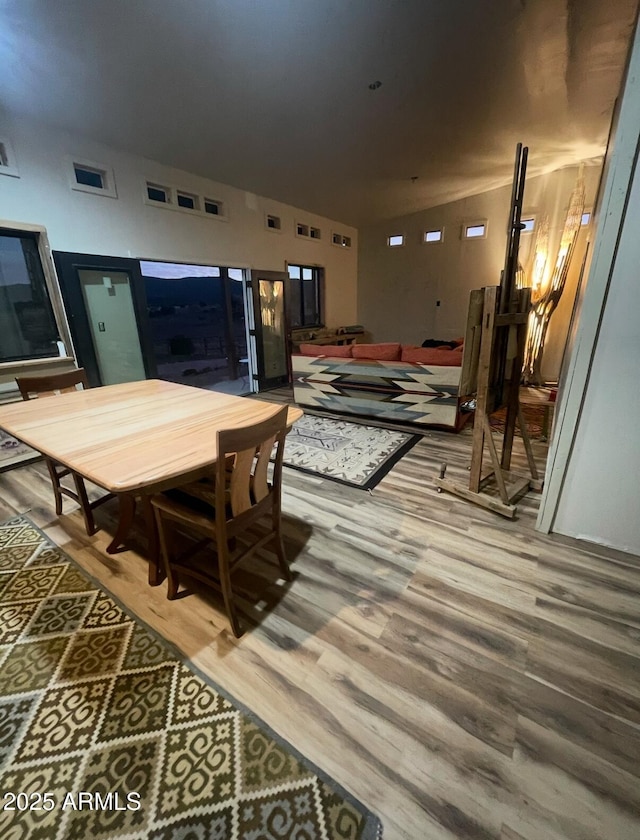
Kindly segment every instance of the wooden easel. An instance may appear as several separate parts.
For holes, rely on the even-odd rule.
[[[540,489],[541,484],[535,463],[528,433],[519,402],[519,394],[530,304],[530,289],[517,289],[515,279],[518,263],[518,251],[527,149],[518,144],[512,196],[506,259],[500,285],[472,291],[465,337],[465,356],[461,375],[460,394],[475,394],[475,413],[469,486],[463,486],[446,478],[446,462],[441,466],[440,475],[434,480],[439,492],[445,490],[509,518],[514,518],[516,511],[515,502],[531,488]],[[511,460],[516,422],[519,426],[525,448],[530,475],[524,476],[511,471]],[[506,418],[500,457],[491,430],[489,415],[506,406]],[[483,474],[485,443],[490,455],[491,469]],[[484,491],[493,483],[497,486],[499,498]]]

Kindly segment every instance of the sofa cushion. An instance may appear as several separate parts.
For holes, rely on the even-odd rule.
[[[388,342],[386,343],[352,345],[352,356],[356,358],[383,361],[400,361],[401,347],[399,343]]]
[[[442,339],[427,339],[420,345],[424,348],[436,349],[444,347],[452,349],[455,345],[454,341],[449,341]]]
[[[406,345],[402,347],[401,361],[439,366],[460,366],[462,361],[462,354],[456,351],[449,349],[426,348],[416,347]]]
[[[298,354],[308,356],[328,356],[342,358],[352,358],[352,347],[349,345],[317,345],[301,343],[299,347]]]
[[[458,346],[464,344],[464,337],[460,337],[452,340],[434,339],[427,339],[420,345],[424,348],[433,348],[431,349],[447,348],[454,349]]]

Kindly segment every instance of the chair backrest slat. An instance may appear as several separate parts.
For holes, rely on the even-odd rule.
[[[268,468],[273,448],[276,442],[276,436],[272,436],[261,446],[257,454],[257,458],[253,476],[252,487],[252,495],[258,503],[270,493],[270,487],[268,483]]]
[[[274,492],[279,492],[280,476],[275,473],[282,470],[282,458],[277,458],[274,467],[274,480],[270,486],[267,478],[269,462],[275,444],[281,449],[285,441],[288,409],[286,405],[266,420],[248,427],[219,431],[217,438],[218,446],[217,487],[219,494],[216,505],[220,510],[225,484],[229,491],[230,511],[231,517],[236,517],[263,502]],[[234,455],[230,478],[227,471],[228,456]],[[215,517],[220,522],[220,516]]]
[[[251,486],[252,470],[255,458],[255,452],[252,447],[251,449],[236,453],[235,461],[230,483],[230,498],[231,512],[234,517],[239,515],[252,507]]]

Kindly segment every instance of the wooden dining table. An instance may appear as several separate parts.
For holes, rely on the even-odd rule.
[[[208,475],[217,459],[217,431],[254,424],[270,417],[280,409],[280,405],[257,399],[250,399],[159,380],[145,380],[65,393],[49,398],[0,405],[0,427],[11,435],[117,496],[120,506],[118,527],[106,551],[113,553],[119,551],[132,524],[138,499],[141,503],[149,541],[149,581],[153,586],[162,581],[157,534],[150,499],[153,494]],[[298,407],[289,406],[288,425],[292,425],[303,413]]]

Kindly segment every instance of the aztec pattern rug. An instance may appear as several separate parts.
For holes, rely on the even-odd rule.
[[[425,423],[451,428],[456,427],[458,396],[461,368],[457,366],[434,366],[416,363],[354,359],[338,359],[327,357],[311,357],[292,355],[294,400],[298,405],[339,413],[349,413],[397,423]]]
[[[363,489],[373,489],[398,460],[404,455],[422,438],[418,435],[328,418],[305,414],[293,426],[286,439],[284,455],[284,463],[288,466]]]
[[[0,797],[0,837],[15,840],[116,840],[256,840],[262,838],[324,840],[380,838],[383,829],[375,817],[217,687],[181,660],[161,638],[132,617],[25,517],[17,517],[0,525]]]

